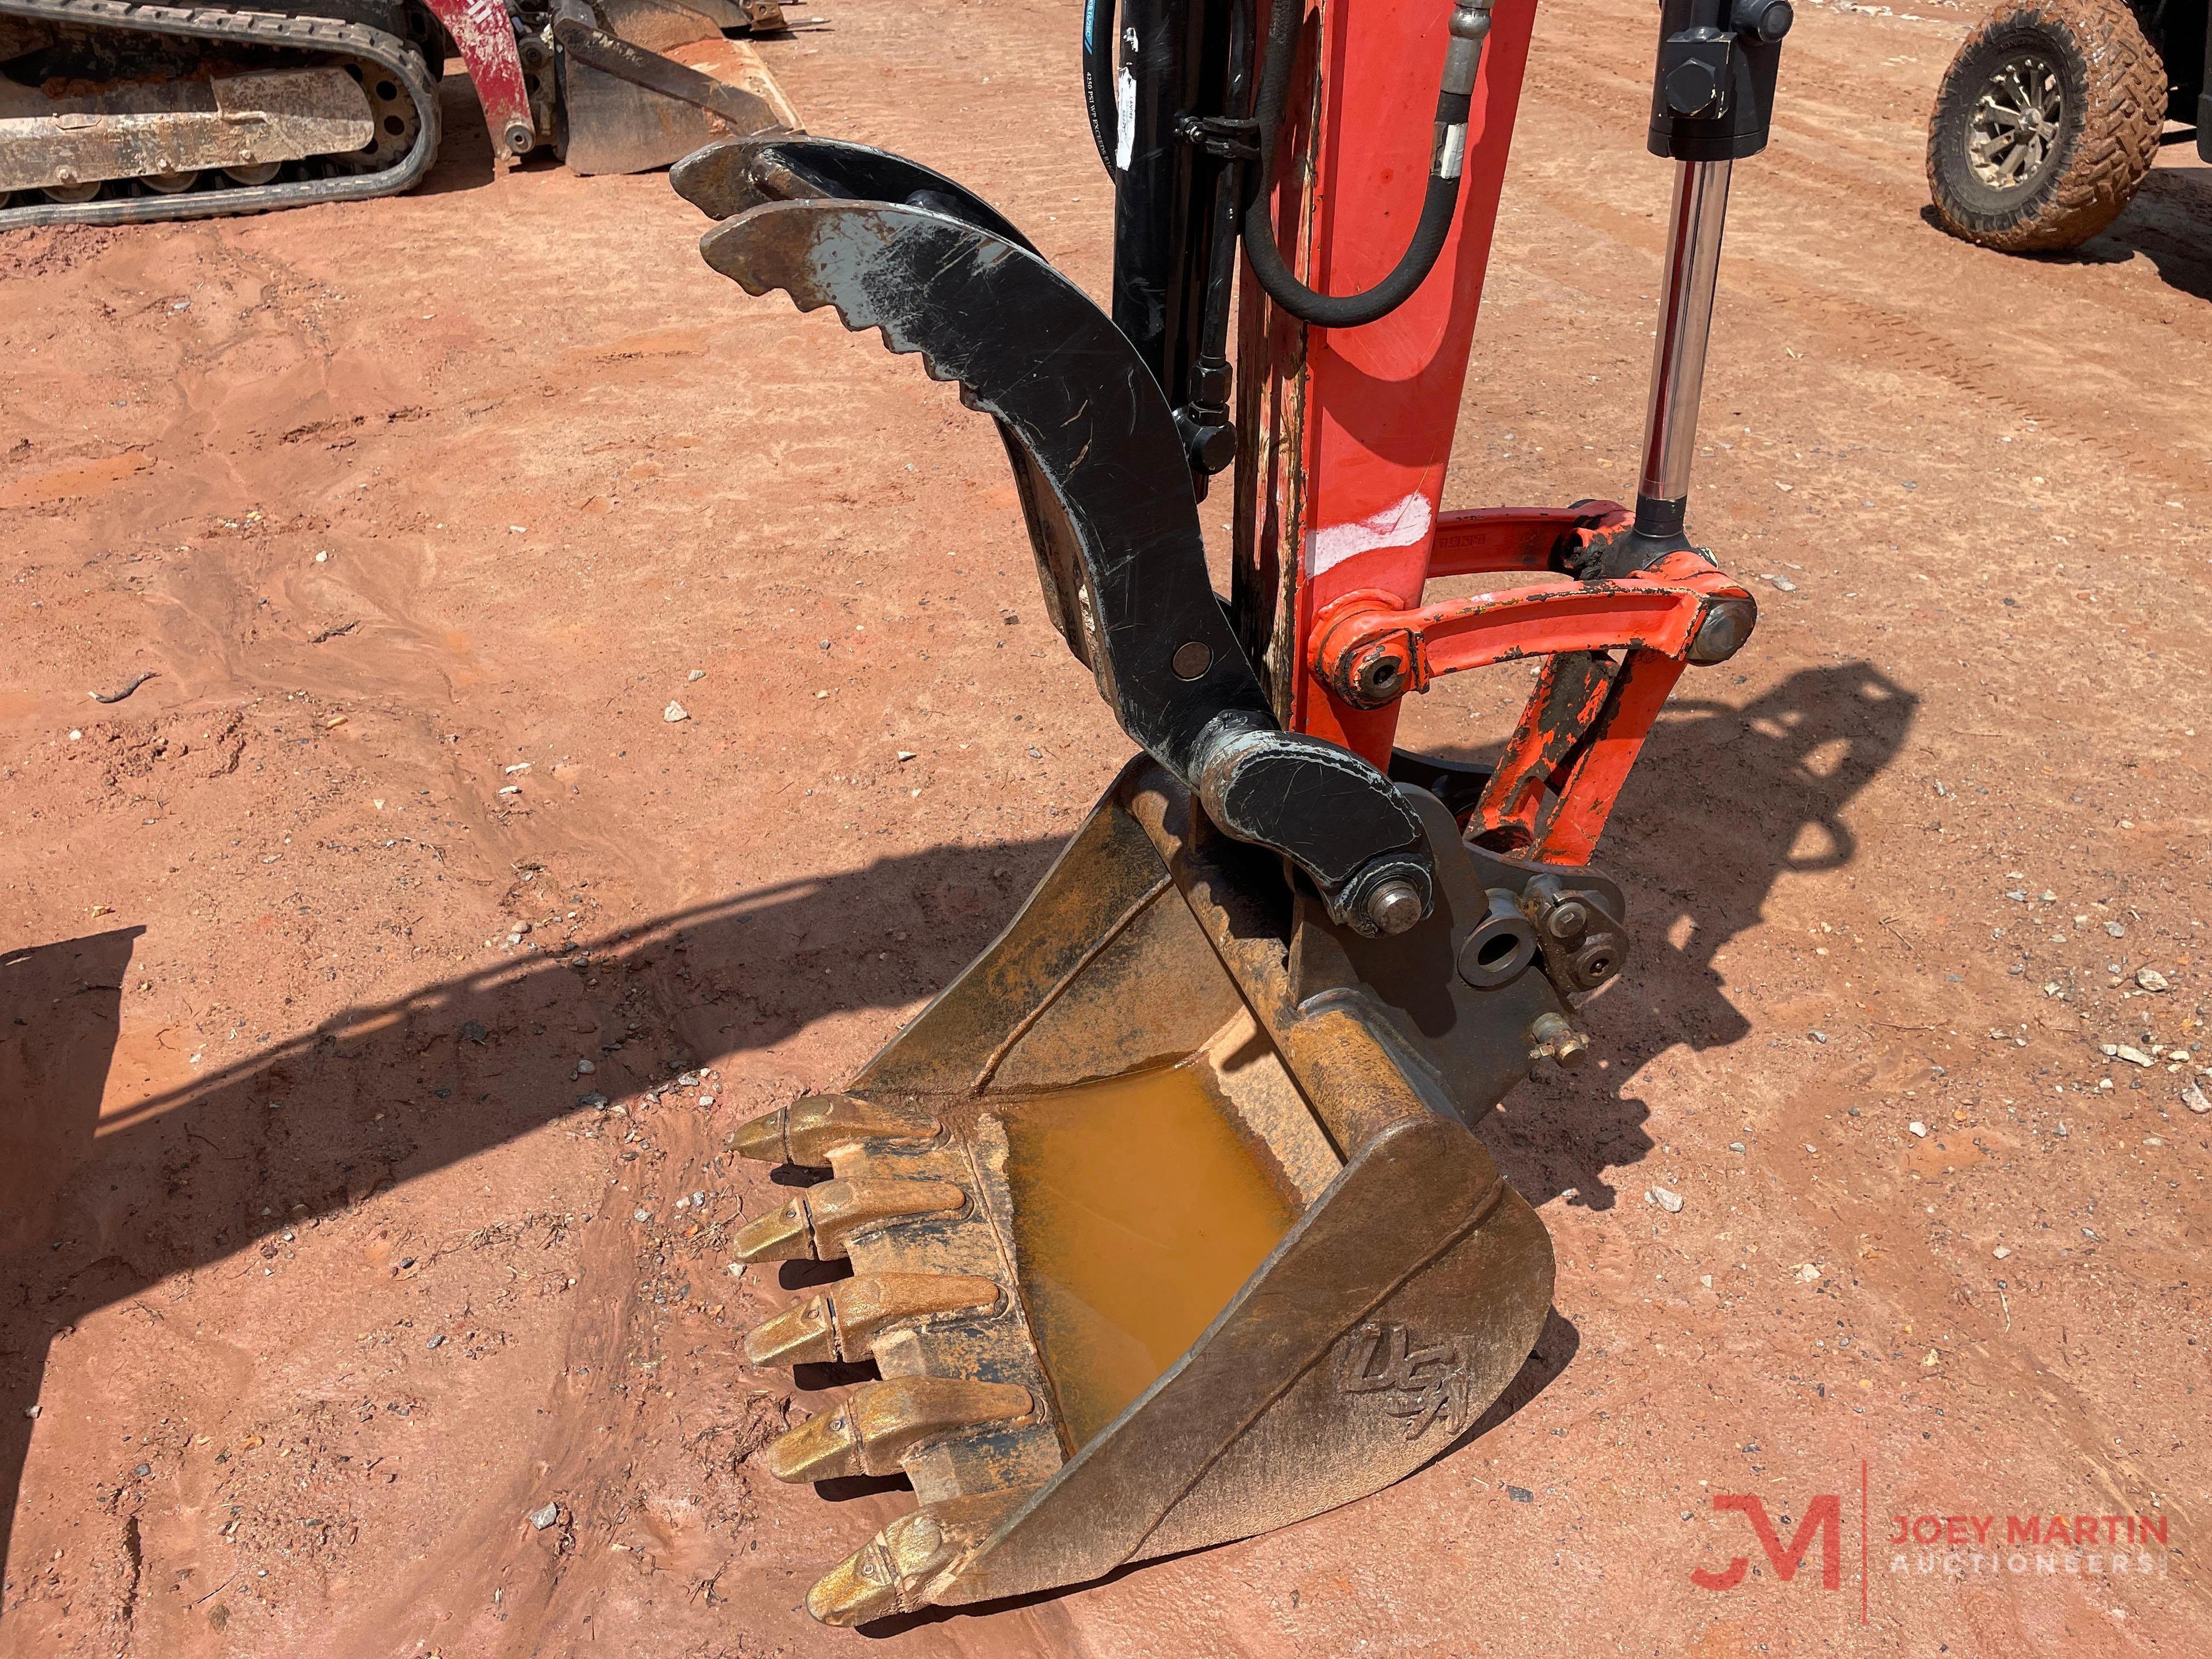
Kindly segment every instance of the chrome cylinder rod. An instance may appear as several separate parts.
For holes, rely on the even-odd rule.
[[[1698,414],[1711,321],[1732,162],[1678,161],[1671,211],[1666,276],[1655,343],[1637,507],[1637,531],[1649,536],[1676,536],[1681,532],[1697,433]]]

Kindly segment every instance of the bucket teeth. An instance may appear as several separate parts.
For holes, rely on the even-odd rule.
[[[746,1334],[745,1355],[753,1364],[849,1362],[865,1358],[872,1337],[890,1325],[935,1316],[995,1308],[1000,1297],[998,1285],[990,1279],[961,1275],[890,1273],[854,1277],[791,1307]]]
[[[785,1432],[766,1449],[766,1466],[776,1478],[788,1482],[818,1481],[856,1474],[880,1476],[901,1473],[900,1457],[921,1442],[1031,1413],[1036,1403],[1028,1390],[1018,1385],[941,1377],[908,1376],[860,1385],[835,1410]]]
[[[734,1254],[744,1261],[842,1258],[852,1235],[905,1218],[957,1212],[965,1206],[968,1196],[959,1186],[939,1180],[861,1179],[829,1181],[799,1193],[776,1213],[759,1218],[740,1230],[733,1241]]]
[[[830,1626],[853,1626],[930,1606],[937,1581],[950,1570],[957,1570],[997,1522],[1028,1493],[1018,1491],[955,1498],[900,1516],[884,1528],[870,1543],[823,1577],[808,1593],[806,1604],[814,1619]]]
[[[732,1150],[747,1158],[811,1167],[829,1167],[834,1152],[872,1139],[923,1143],[936,1139],[940,1125],[928,1112],[842,1094],[807,1096],[787,1107],[780,1107],[738,1127],[732,1139]]]

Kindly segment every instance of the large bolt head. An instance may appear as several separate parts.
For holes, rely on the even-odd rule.
[[[1706,112],[1717,100],[1719,91],[1719,78],[1714,65],[1701,60],[1693,60],[1679,64],[1665,76],[1663,89],[1668,110],[1679,117],[1695,117]]]
[[[1383,934],[1397,934],[1406,931],[1421,921],[1425,906],[1421,894],[1413,882],[1401,878],[1382,882],[1370,893],[1364,906],[1368,920]]]
[[[1740,601],[1721,601],[1709,606],[1686,655],[1692,663],[1708,666],[1729,659],[1748,641],[1755,623],[1755,610]]]
[[[1401,665],[1395,656],[1385,650],[1370,655],[1359,663],[1353,673],[1354,684],[1363,698],[1384,702],[1403,691],[1405,681]]]

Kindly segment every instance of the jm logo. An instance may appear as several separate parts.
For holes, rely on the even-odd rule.
[[[1786,1552],[1762,1499],[1755,1495],[1722,1494],[1713,1498],[1716,1510],[1739,1512],[1746,1517],[1778,1577],[1784,1583],[1793,1581],[1817,1536],[1821,1543],[1821,1587],[1833,1591],[1840,1587],[1841,1500],[1838,1494],[1824,1494],[1812,1498]],[[1718,1591],[1734,1589],[1745,1578],[1750,1565],[1747,1557],[1736,1556],[1724,1571],[1714,1572],[1703,1568],[1693,1569],[1691,1580],[1701,1588]]]

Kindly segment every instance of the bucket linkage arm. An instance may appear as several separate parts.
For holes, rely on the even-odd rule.
[[[1218,830],[1286,856],[1312,881],[1333,920],[1366,934],[1402,932],[1430,911],[1436,866],[1414,814],[1378,769],[1337,744],[1282,729],[1208,579],[1196,501],[1172,413],[1153,376],[1111,319],[1000,216],[964,188],[915,162],[863,146],[817,138],[778,137],[716,145],[684,161],[672,175],[678,191],[720,222],[700,243],[706,262],[755,295],[781,289],[804,311],[830,306],[851,331],[878,330],[891,351],[919,354],[933,378],[957,382],[963,403],[995,418],[1014,471],[1050,617],[1130,736],[1190,789]]]

